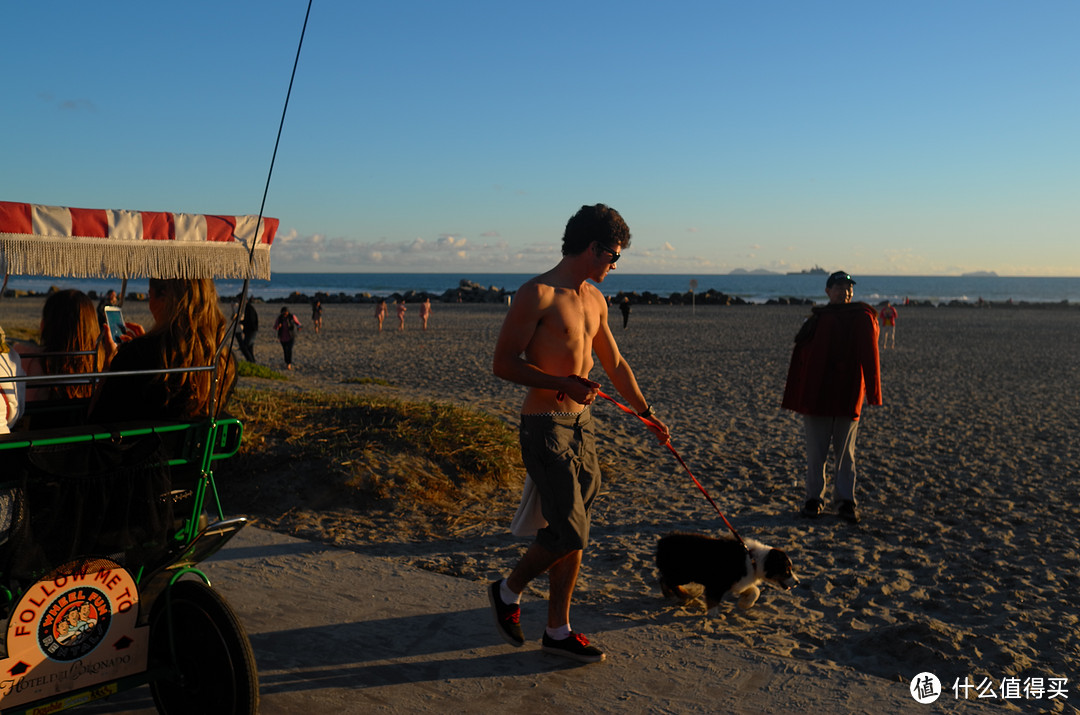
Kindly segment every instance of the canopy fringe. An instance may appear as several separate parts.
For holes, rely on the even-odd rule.
[[[0,233],[0,273],[16,275],[47,275],[80,278],[187,278],[270,279],[270,245],[257,244],[249,263],[248,247],[240,243],[230,245],[176,241],[153,241],[152,251],[145,245],[132,246],[132,241],[84,240],[28,234]]]

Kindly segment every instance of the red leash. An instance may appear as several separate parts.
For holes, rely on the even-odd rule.
[[[697,487],[716,511],[736,540],[741,544],[753,562],[755,560],[748,547],[733,526],[726,518],[709,494],[693,474],[680,455],[673,447],[670,439],[664,444],[682,466]],[[650,419],[640,415],[630,408],[620,403],[602,391],[598,391],[598,395],[607,400],[623,411],[636,417],[648,426],[660,429],[660,425]]]

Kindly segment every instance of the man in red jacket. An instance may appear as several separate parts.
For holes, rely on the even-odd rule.
[[[804,517],[817,518],[822,512],[826,485],[825,468],[831,441],[836,460],[834,495],[840,518],[853,523],[858,523],[854,490],[856,476],[855,459],[855,444],[862,404],[882,405],[878,343],[879,328],[875,310],[868,303],[852,302],[854,281],[845,271],[837,271],[829,276],[825,285],[830,304],[815,308],[797,336],[789,368],[782,406],[803,415],[807,455],[806,500],[801,512]]]

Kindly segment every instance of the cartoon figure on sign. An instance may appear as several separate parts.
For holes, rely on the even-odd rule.
[[[93,588],[81,588],[70,591],[68,597],[57,601],[48,610],[39,627],[39,641],[44,652],[53,660],[67,661],[78,659],[93,650],[100,642],[108,629],[110,616],[108,601],[102,593]]]
[[[89,631],[96,625],[97,621],[93,607],[88,602],[84,602],[80,605],[69,609],[63,617],[67,627],[65,636],[57,639],[61,642],[77,642],[80,637]]]
[[[78,610],[70,610],[60,620],[56,622],[56,641],[62,644],[72,644],[77,641],[82,632],[78,626]]]

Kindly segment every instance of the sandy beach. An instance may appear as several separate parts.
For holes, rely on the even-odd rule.
[[[798,417],[779,408],[792,339],[808,309],[785,306],[636,306],[625,331],[615,311],[612,330],[653,406],[671,428],[674,446],[740,533],[787,551],[803,584],[789,593],[766,587],[759,602],[747,613],[727,604],[708,618],[698,602],[683,607],[661,598],[651,559],[657,537],[673,529],[722,534],[724,525],[675,460],[633,419],[604,403],[595,407],[606,483],[594,514],[593,536],[575,598],[573,623],[618,659],[638,659],[651,645],[605,635],[614,623],[643,628],[670,650],[685,642],[699,651],[744,652],[812,665],[802,687],[829,689],[828,674],[853,671],[894,684],[905,698],[909,679],[926,670],[935,673],[949,691],[941,702],[956,708],[976,704],[954,700],[951,687],[956,680],[993,685],[998,697],[977,702],[1034,711],[1069,712],[1080,706],[1080,639],[1080,469],[1080,415],[1075,396],[1080,379],[1080,312],[1075,308],[900,308],[896,348],[882,351],[884,406],[865,409],[859,435],[857,495],[863,523],[852,527],[830,515],[810,522],[801,518],[803,447]],[[300,332],[289,382],[244,381],[283,390],[350,390],[469,405],[515,423],[523,389],[492,377],[491,353],[505,307],[436,303],[428,331],[420,331],[417,306],[410,306],[403,332],[392,315],[379,333],[369,305],[325,305],[323,333]],[[353,514],[293,509],[286,518],[254,514],[256,524],[405,567],[416,567],[470,583],[482,608],[482,583],[507,572],[527,543],[507,533],[519,493],[511,490],[490,507],[490,520],[449,538],[416,540],[406,524],[371,523]],[[1012,679],[1067,679],[1068,698],[1001,698],[1002,687]],[[269,329],[278,306],[258,305],[262,327],[255,352],[261,363],[281,369],[281,351]],[[35,324],[40,299],[0,300],[0,326]],[[526,595],[523,625],[529,638],[540,637],[546,580],[540,579]],[[688,687],[723,686],[723,673],[703,668],[687,679]],[[358,377],[379,378],[390,386],[344,384]],[[128,319],[145,320],[145,306],[128,304]],[[311,315],[306,306],[293,306],[306,329]],[[491,629],[486,613],[478,611],[476,629]],[[885,705],[865,702],[866,712],[892,711]],[[699,710],[672,704],[670,712]]]

